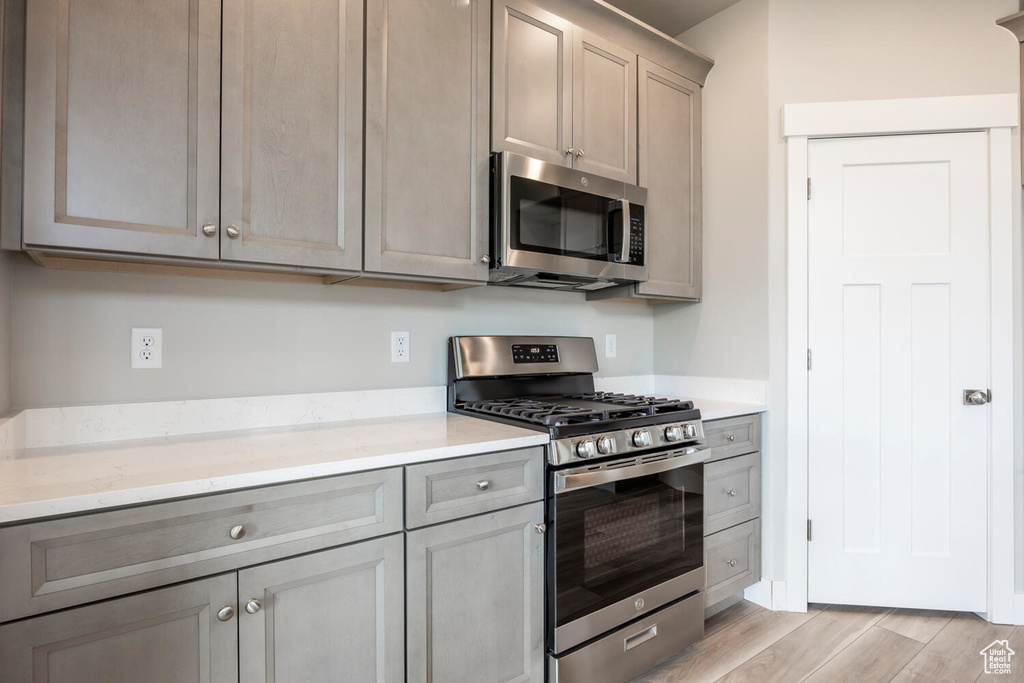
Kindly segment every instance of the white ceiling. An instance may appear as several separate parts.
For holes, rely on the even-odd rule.
[[[606,1],[631,15],[671,36],[676,36],[739,1],[737,0],[606,0]]]

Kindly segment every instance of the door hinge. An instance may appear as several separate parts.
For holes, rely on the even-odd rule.
[[[807,540],[810,541],[812,540],[812,522],[808,518],[807,523]]]
[[[812,368],[812,353],[811,349],[807,349],[807,369],[809,372]]]
[[[811,178],[807,177],[807,200],[811,200]]]

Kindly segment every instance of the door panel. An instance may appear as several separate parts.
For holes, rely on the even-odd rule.
[[[573,87],[573,146],[576,150],[575,168],[636,185],[636,119],[637,115],[636,94],[637,55],[575,26],[574,33]]]
[[[238,640],[237,615],[221,622],[217,614],[224,606],[236,607],[236,575],[233,573],[12,623],[0,628],[0,683],[93,683],[100,681],[163,683],[232,683],[238,680]]]
[[[356,271],[362,266],[362,123],[363,3],[352,0],[294,3],[271,0],[225,0],[224,5],[223,195],[220,238],[222,259]],[[239,230],[235,238],[227,231],[230,224]]]
[[[404,679],[404,537],[399,534],[242,570],[238,576],[239,594],[240,680],[244,683],[345,680],[382,683],[401,683]]]
[[[808,164],[814,192],[809,205],[809,340],[814,363],[809,375],[809,511],[815,533],[809,547],[809,600],[819,602],[978,611],[986,607],[987,406],[963,406],[963,389],[988,387],[988,165],[985,133],[950,134],[811,141]]]
[[[365,270],[369,272],[430,277],[452,280],[486,281],[488,266],[481,258],[488,251],[489,153],[488,149],[490,8],[488,0],[453,2],[446,0],[372,0],[367,7],[367,61],[366,226]]]
[[[27,3],[24,192],[24,245],[217,259],[219,251],[217,240],[202,234],[203,223],[217,223],[219,192],[220,1],[216,0],[95,0],[89,3],[66,0],[42,0]]]
[[[572,144],[573,103],[572,24],[524,0],[494,0],[493,91],[493,113],[491,146],[493,151],[511,151],[545,161],[571,167],[575,157],[567,151]]]

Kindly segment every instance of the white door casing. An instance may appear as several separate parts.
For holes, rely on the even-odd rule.
[[[987,138],[984,132],[814,140],[808,144],[808,172],[814,188],[808,207],[808,344],[814,356],[808,379],[808,512],[815,531],[808,548],[808,599],[813,602],[977,611],[986,611],[986,534],[988,406],[964,406],[962,389],[987,389],[989,377],[989,223]]]

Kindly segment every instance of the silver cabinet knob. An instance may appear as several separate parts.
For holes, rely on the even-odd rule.
[[[594,440],[585,440],[580,442],[576,446],[576,452],[579,457],[588,459],[593,457],[597,454]]]
[[[987,390],[964,390],[963,401],[965,405],[970,405],[977,406],[984,405],[990,402],[991,396]]]
[[[255,614],[261,610],[262,606],[261,601],[255,598],[251,598],[246,604],[245,608],[247,613],[251,614]]]
[[[726,564],[731,567],[735,567],[737,563],[736,564],[736,560],[732,559],[726,561]]]
[[[736,441],[735,440],[735,435],[733,434],[728,434],[726,437],[727,441],[732,442]]]
[[[491,260],[489,255],[485,254],[481,256],[480,261],[485,264],[490,263]]]
[[[585,156],[585,154],[584,150],[580,149],[579,148],[576,152],[577,158],[581,158]]]
[[[243,538],[246,532],[245,526],[241,525],[237,525],[232,527],[229,533],[231,538],[237,540]]]
[[[232,224],[226,228],[226,233],[229,238],[233,239],[237,239],[240,235],[240,231],[237,226]]]
[[[576,153],[576,149],[573,147],[569,147],[565,149],[565,153],[567,156],[571,156]]]
[[[490,487],[490,482],[487,480],[481,480],[476,483],[477,488],[481,491],[487,491]]]
[[[212,237],[216,235],[217,231],[217,227],[214,223],[207,222],[202,225],[202,231],[205,236]]]
[[[546,531],[546,524],[542,523],[534,525],[535,531],[539,534],[544,534]]]
[[[731,497],[735,497],[737,495],[737,491],[735,489],[731,489],[727,491],[726,490],[727,495]]]
[[[217,616],[219,620],[224,622],[228,621],[233,618],[235,613],[235,609],[231,606],[224,606],[218,611]]]

